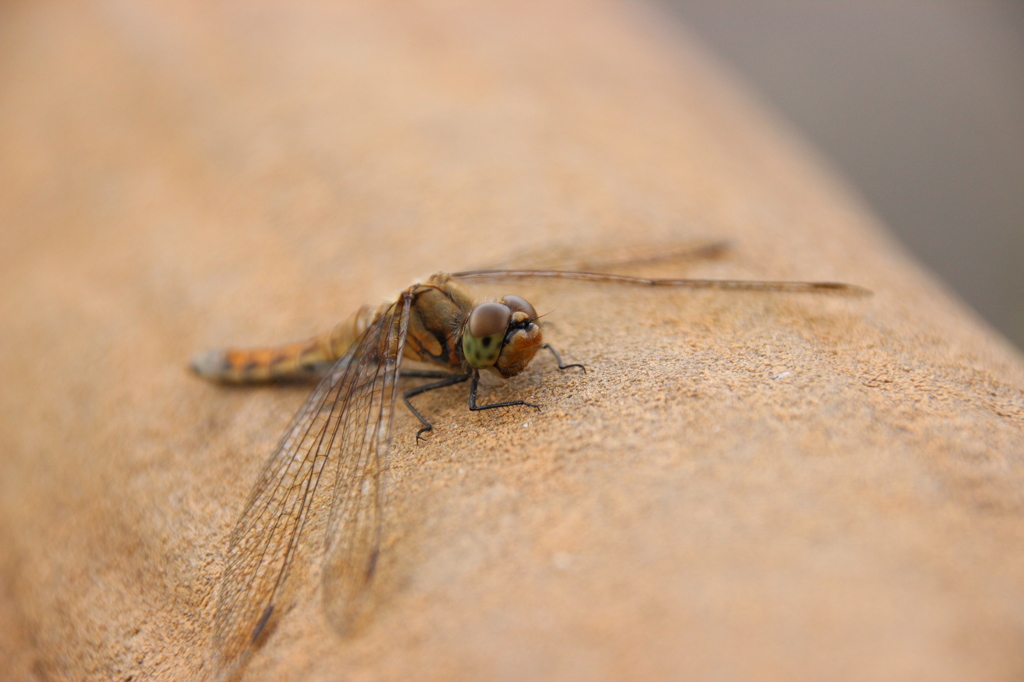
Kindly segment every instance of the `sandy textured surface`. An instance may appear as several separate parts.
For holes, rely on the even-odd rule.
[[[226,538],[260,466],[309,388],[228,389],[207,384],[185,371],[186,357],[203,347],[300,339],[434,270],[475,266],[551,245],[677,244],[728,238],[733,252],[707,264],[664,263],[641,270],[653,275],[841,280],[868,286],[877,296],[859,300],[531,285],[518,290],[544,312],[548,338],[589,373],[560,373],[546,356],[513,382],[486,381],[485,396],[537,400],[544,410],[468,413],[462,386],[423,396],[418,402],[438,426],[427,445],[414,444],[415,419],[403,411],[396,417],[385,546],[372,620],[355,637],[340,639],[326,626],[318,593],[316,528],[311,530],[295,574],[299,597],[245,671],[246,679],[466,680],[771,679],[1018,680],[1024,677],[1024,376],[1020,359],[906,259],[841,186],[647,6],[612,3],[246,3],[105,3],[81,9],[15,2],[0,11],[0,662],[11,679],[160,680],[209,678],[208,643]]]

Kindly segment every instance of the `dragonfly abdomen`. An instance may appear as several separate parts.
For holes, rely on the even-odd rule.
[[[245,349],[228,348],[205,351],[192,357],[190,365],[196,373],[207,379],[223,383],[237,384],[301,380],[321,375],[342,356],[365,331],[377,311],[371,306],[363,306],[353,315],[327,332],[306,340],[279,346]]]

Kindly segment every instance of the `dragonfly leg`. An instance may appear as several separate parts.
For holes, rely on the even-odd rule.
[[[586,369],[584,365],[579,363],[563,364],[560,354],[549,344],[545,343],[542,347],[545,348],[551,352],[556,360],[559,369],[564,370],[573,367],[580,367],[586,374]]]
[[[521,400],[507,401],[482,405],[477,405],[477,393],[479,378],[479,371],[473,370],[469,399],[469,409],[472,411],[514,406],[527,406],[539,409],[540,405],[531,403]]]
[[[402,369],[400,372],[400,378],[424,378],[443,379],[461,375],[453,375],[451,371],[437,370]],[[463,381],[470,375],[466,374]]]
[[[403,400],[410,411],[419,419],[424,426],[416,432],[417,443],[421,440],[423,433],[431,431],[433,427],[411,403],[410,398],[425,392],[449,386],[466,381],[472,375],[454,375],[442,372],[434,373],[425,370],[422,374],[414,370],[403,372],[403,376],[423,376],[430,377],[445,376],[441,380],[416,387],[403,392]]]

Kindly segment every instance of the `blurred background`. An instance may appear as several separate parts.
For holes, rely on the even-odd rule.
[[[1015,344],[1024,350],[1024,4],[1018,0],[771,0],[660,0],[703,42],[790,121],[844,174],[909,250]]]

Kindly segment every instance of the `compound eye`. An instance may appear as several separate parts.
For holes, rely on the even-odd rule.
[[[463,353],[469,365],[477,369],[484,369],[493,366],[500,356],[504,337],[512,317],[512,311],[503,303],[489,302],[476,306],[471,314],[462,341]]]
[[[470,315],[468,327],[470,333],[474,338],[480,339],[498,334],[504,334],[508,327],[512,312],[508,306],[498,302],[488,302],[476,306]]]
[[[525,313],[528,319],[532,321],[537,319],[537,313],[531,304],[521,297],[514,295],[507,295],[503,297],[503,302],[512,312],[521,312]]]

